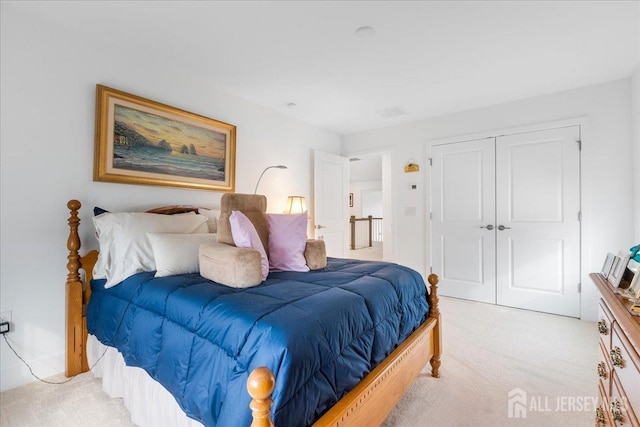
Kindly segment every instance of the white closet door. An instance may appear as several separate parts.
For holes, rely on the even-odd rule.
[[[440,277],[439,294],[444,295],[492,303],[496,303],[495,270],[495,230],[491,230],[495,224],[495,161],[494,138],[432,146],[432,231],[432,270]]]
[[[580,316],[580,224],[579,220],[580,200],[579,127],[575,126],[499,137],[496,141],[496,178],[497,304],[576,317]]]

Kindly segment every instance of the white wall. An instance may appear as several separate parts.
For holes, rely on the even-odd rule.
[[[363,214],[362,211],[362,191],[371,190],[377,190],[382,191],[382,181],[351,181],[349,184],[349,190],[354,196],[353,203],[353,207],[350,207],[349,212],[349,216],[356,216],[356,218],[361,218]]]
[[[370,216],[378,218],[383,218],[383,194],[381,189],[377,190],[361,190],[362,204],[362,217],[366,217]]]
[[[634,244],[640,244],[640,64],[635,70],[632,79],[632,92],[631,90],[632,105],[631,109],[632,113],[633,156],[633,162],[634,166],[633,173],[634,197],[635,202],[633,215],[635,223]]]
[[[462,135],[586,116],[589,122],[583,131],[582,171],[583,183],[583,237],[585,247],[583,267],[582,318],[592,320],[597,317],[596,290],[588,278],[588,273],[599,269],[607,251],[629,248],[633,242],[633,215],[631,111],[631,78],[608,83],[430,119],[347,136],[343,138],[343,155],[377,147],[387,147],[390,141],[400,141],[393,150],[395,224],[395,238],[403,244],[396,246],[396,260],[426,274],[429,256],[427,225],[429,191],[426,187],[428,172],[426,147],[428,141]],[[404,173],[404,164],[411,158],[420,159],[420,171],[416,173]],[[408,185],[416,181],[425,191],[410,192]],[[418,213],[413,216],[413,207]]]
[[[170,204],[188,204],[217,207],[222,193],[191,190],[92,182],[95,97],[95,85],[99,83],[232,124],[237,125],[237,157],[236,192],[252,192],[261,171],[268,165],[286,164],[289,170],[269,170],[260,183],[260,192],[269,196],[269,211],[281,212],[288,194],[305,195],[312,206],[312,149],[340,153],[340,136],[304,124],[243,100],[214,90],[216,83],[196,64],[186,67],[167,58],[148,57],[125,46],[111,46],[107,37],[86,40],[75,36],[72,21],[64,28],[52,28],[35,14],[31,16],[11,4],[1,3],[1,134],[1,230],[0,311],[12,310],[14,331],[7,336],[41,378],[64,371],[65,331],[64,297],[66,276],[67,200],[77,197],[83,204],[81,234],[83,250],[96,248],[91,221],[91,209],[96,205],[112,210],[137,209]],[[33,381],[27,370],[4,344],[0,344],[0,385],[3,390]]]

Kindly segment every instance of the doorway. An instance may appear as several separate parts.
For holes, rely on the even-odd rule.
[[[558,128],[432,145],[431,194],[432,201],[431,237],[432,271],[440,276],[440,294],[449,296],[576,317],[580,315],[580,127],[569,126]]]
[[[380,261],[391,261],[393,256],[391,229],[392,213],[389,187],[390,185],[391,154],[386,152],[376,152],[349,156],[349,182],[350,202],[349,213],[350,217],[351,241],[349,254],[350,258],[356,259]]]

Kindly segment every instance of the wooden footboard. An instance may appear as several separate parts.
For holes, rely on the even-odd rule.
[[[376,426],[382,423],[427,363],[431,362],[431,373],[433,377],[439,377],[441,350],[441,317],[438,305],[437,287],[438,277],[432,274],[427,278],[430,284],[429,299],[429,314],[426,321],[350,392],[332,407],[314,426],[321,427],[335,426],[364,427]],[[66,364],[66,376],[70,377],[89,370],[86,353],[87,330],[86,325],[86,308],[91,292],[89,285],[93,268],[97,260],[98,252],[93,250],[83,257],[79,255],[81,244],[78,231],[80,221],[78,214],[81,204],[76,200],[72,200],[67,203],[70,213],[68,221],[70,231],[67,242],[68,254],[66,290],[67,349]],[[252,372],[247,383],[247,388],[253,400],[250,405],[253,415],[252,427],[265,427],[274,426],[271,417],[271,395],[276,380],[268,368],[259,368]],[[84,269],[84,279],[80,274]]]
[[[386,418],[428,362],[431,362],[432,377],[439,377],[441,351],[441,317],[438,305],[437,287],[438,277],[432,273],[428,278],[430,285],[429,299],[430,307],[428,319],[378,366],[315,423],[313,427],[368,427],[380,425]],[[247,389],[252,398],[251,406],[254,419],[251,427],[268,427],[274,425],[270,417],[272,400],[271,395],[275,383],[274,377],[269,369],[262,367],[252,372],[247,383]]]

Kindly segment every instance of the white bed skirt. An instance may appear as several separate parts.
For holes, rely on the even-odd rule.
[[[123,398],[125,406],[131,412],[131,421],[141,427],[175,426],[180,427],[202,427],[201,423],[186,416],[174,398],[161,384],[154,380],[141,368],[126,366],[123,357],[115,348],[106,346],[99,342],[95,336],[89,334],[87,341],[87,356],[89,365],[93,374],[97,377],[101,377],[103,390],[110,396]],[[95,362],[106,351],[104,357],[94,366]]]

